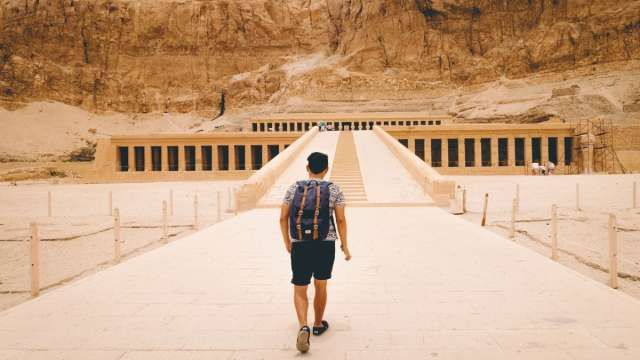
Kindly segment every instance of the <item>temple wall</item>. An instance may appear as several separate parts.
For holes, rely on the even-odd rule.
[[[116,136],[100,140],[97,145],[94,180],[99,181],[121,181],[214,180],[243,180],[249,178],[252,173],[262,168],[297,139],[303,133],[271,134],[252,134],[244,132],[220,132],[222,133],[167,135],[128,136]]]

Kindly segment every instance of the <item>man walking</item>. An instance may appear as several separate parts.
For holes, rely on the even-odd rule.
[[[300,328],[297,336],[296,347],[302,353],[309,351],[311,330],[308,326],[307,319],[308,307],[307,288],[313,276],[315,289],[313,335],[321,335],[329,328],[329,324],[323,317],[327,301],[327,281],[331,276],[335,255],[335,242],[340,234],[341,248],[348,262],[351,258],[347,243],[347,227],[345,215],[345,196],[337,185],[323,180],[328,170],[328,155],[316,152],[309,155],[307,169],[309,179],[296,182],[287,189],[281,209],[280,224],[286,250],[291,254],[292,282],[294,286],[294,303]]]

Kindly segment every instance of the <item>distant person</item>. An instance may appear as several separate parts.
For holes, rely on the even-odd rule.
[[[547,173],[547,167],[543,165],[541,165],[540,164],[539,169],[541,175],[545,175],[546,177]]]
[[[533,175],[540,175],[541,171],[539,163],[535,162],[531,164],[532,166],[532,171]]]
[[[345,201],[344,194],[337,185],[323,180],[328,170],[328,155],[315,152],[308,156],[308,179],[299,181],[289,187],[286,193],[281,207],[280,224],[285,247],[290,254],[292,274],[291,282],[294,286],[294,303],[300,328],[297,335],[296,348],[303,353],[308,352],[310,345],[310,334],[321,335],[329,328],[329,323],[323,318],[327,300],[327,280],[331,278],[335,255],[335,242],[338,238],[336,231],[336,222],[343,253],[348,262],[351,258],[347,242],[347,225],[345,215]],[[307,318],[308,308],[307,288],[313,276],[315,291],[314,306],[315,317],[312,331],[308,326]]]
[[[547,167],[547,171],[548,175],[553,175],[555,172],[555,164],[552,162],[548,162]]]

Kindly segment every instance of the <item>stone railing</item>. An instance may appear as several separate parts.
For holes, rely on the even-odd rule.
[[[414,178],[423,188],[426,193],[433,199],[438,206],[448,206],[450,201],[455,195],[455,182],[450,180],[446,180],[443,176],[417,156],[379,126],[375,126],[374,131],[378,137],[389,149],[400,162]]]
[[[236,211],[245,211],[256,207],[259,200],[275,183],[280,174],[290,165],[291,161],[304,149],[311,139],[317,135],[318,131],[317,125],[307,132],[295,141],[277,156],[256,172],[248,179],[242,185],[236,196]]]

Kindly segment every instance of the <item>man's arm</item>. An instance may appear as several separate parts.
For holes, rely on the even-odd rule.
[[[291,251],[291,241],[288,228],[289,226],[288,222],[289,220],[290,208],[289,204],[285,203],[281,205],[280,221],[279,219],[281,231],[286,250],[290,253]]]
[[[348,247],[347,234],[347,225],[345,213],[345,205],[341,206],[336,206],[335,208],[336,220],[336,224],[339,236],[341,243],[341,248],[345,255],[345,260],[349,261],[351,259],[351,255]]]

